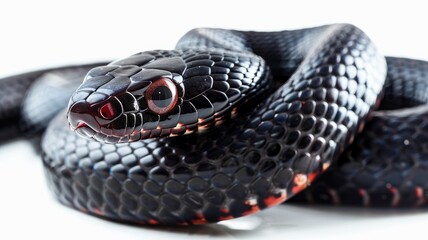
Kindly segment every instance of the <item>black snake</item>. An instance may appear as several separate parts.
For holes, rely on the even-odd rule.
[[[109,63],[51,69],[5,78],[0,81],[0,117],[2,138],[13,132],[40,132],[69,99],[67,114],[63,111],[51,122],[42,140],[43,162],[50,189],[61,202],[85,212],[114,220],[146,224],[199,224],[224,220],[251,214],[283,202],[310,185],[308,189],[291,200],[297,200],[364,205],[401,206],[423,205],[426,199],[425,162],[426,91],[426,74],[428,63],[408,59],[384,58],[365,34],[353,25],[336,24],[308,29],[276,32],[249,32],[219,29],[194,29],[181,38],[175,50],[146,51]],[[88,71],[82,83],[71,96],[72,91]],[[380,104],[380,110],[372,111]]]

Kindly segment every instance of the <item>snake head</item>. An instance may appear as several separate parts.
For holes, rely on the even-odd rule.
[[[68,110],[68,118],[71,128],[80,135],[109,143],[127,142],[163,136],[175,136],[198,131],[211,124],[218,118],[224,116],[224,112],[232,109],[241,98],[243,92],[249,91],[247,85],[252,84],[260,78],[254,73],[259,70],[262,59],[250,62],[249,58],[230,57],[226,58],[223,53],[210,52],[178,51],[159,51],[144,52],[113,62],[106,66],[98,67],[89,71],[83,82],[70,99]],[[250,77],[245,77],[251,72]],[[232,68],[237,69],[233,73]]]

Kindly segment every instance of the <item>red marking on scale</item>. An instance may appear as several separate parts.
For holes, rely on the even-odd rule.
[[[328,187],[327,191],[331,197],[333,204],[340,204],[340,200],[338,194],[336,193],[338,192],[333,189],[329,188]]]
[[[366,190],[362,188],[361,188],[357,190],[359,191],[358,192],[361,197],[362,197],[363,201],[363,205],[365,206],[369,206],[370,204],[370,199],[368,194]]]
[[[232,215],[228,215],[226,216],[221,216],[217,219],[220,221],[233,219],[234,217]]]
[[[291,190],[293,194],[296,194],[300,192],[306,188],[306,185],[302,185],[300,186],[296,186],[292,187],[292,190]]]
[[[416,195],[418,198],[422,198],[423,196],[423,189],[420,187],[416,187],[415,191]]]
[[[260,208],[256,205],[252,206],[251,205],[251,209],[247,211],[243,212],[242,216],[244,216],[259,212],[260,210]],[[266,203],[266,198],[265,201]]]
[[[424,193],[423,188],[419,187],[416,187],[415,190],[415,194],[418,200],[416,204],[418,206],[419,206],[425,203]]]
[[[154,225],[158,225],[159,223],[157,220],[153,219],[149,219],[148,222],[149,224]]]
[[[318,173],[316,172],[312,173],[311,173],[308,175],[309,183],[313,182],[318,175]]]
[[[279,204],[286,200],[286,194],[284,190],[279,197],[272,195],[264,199],[264,202],[267,207],[271,207]]]
[[[99,215],[103,215],[103,212],[98,208],[94,208],[93,211],[95,214]]]
[[[195,225],[208,223],[208,222],[205,218],[201,213],[196,213],[195,216],[196,218],[190,221],[194,224],[195,224]]]
[[[83,122],[79,122],[76,127],[76,129],[82,128],[83,127],[87,127],[87,124]]]
[[[196,225],[203,224],[205,224],[209,222],[204,218],[197,218],[199,219],[195,219],[191,220],[192,223]]]
[[[392,201],[391,202],[391,206],[394,207],[398,206],[398,205],[400,201],[400,195],[397,189],[397,188],[390,186],[389,185],[388,189],[393,195]]]
[[[221,208],[220,207],[220,212],[225,213],[229,213],[229,209],[225,207]]]

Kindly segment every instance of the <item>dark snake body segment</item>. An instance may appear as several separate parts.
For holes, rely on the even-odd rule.
[[[177,137],[152,139],[120,144],[103,144],[97,141],[81,138],[69,130],[64,114],[59,115],[49,127],[43,141],[43,160],[48,181],[53,192],[62,203],[86,212],[114,220],[150,224],[201,224],[244,216],[281,203],[305,188],[322,172],[326,170],[354,137],[376,103],[384,82],[386,70],[384,60],[364,33],[350,25],[333,25],[312,29],[271,33],[242,32],[213,29],[196,29],[185,35],[177,45],[178,51],[184,51],[188,48],[219,48],[232,52],[261,55],[272,70],[274,80],[283,85],[247,115],[243,115],[204,134],[190,134]],[[107,139],[100,135],[101,141]],[[231,77],[244,76],[237,74]]]
[[[341,156],[310,188],[294,199],[298,201],[311,201],[324,203],[384,207],[405,207],[426,206],[428,198],[428,183],[426,179],[428,172],[428,158],[427,153],[428,145],[428,63],[423,61],[394,58],[387,58],[388,68],[387,80],[385,86],[385,94],[379,110],[375,112],[362,133],[361,137],[357,137],[354,142]]]

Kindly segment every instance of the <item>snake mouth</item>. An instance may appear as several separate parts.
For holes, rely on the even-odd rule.
[[[86,123],[82,122],[78,122],[78,123],[74,130],[80,129],[81,128],[88,127],[88,125]]]
[[[73,104],[68,113],[68,119],[70,126],[72,130],[77,132],[84,136],[90,136],[88,137],[94,136],[95,132],[99,131],[101,127],[95,118],[91,114],[91,109],[89,104],[85,101],[80,101]]]

